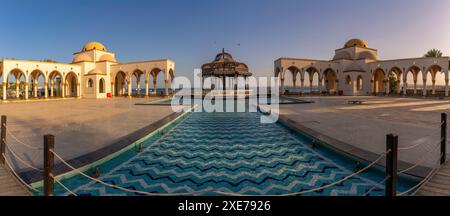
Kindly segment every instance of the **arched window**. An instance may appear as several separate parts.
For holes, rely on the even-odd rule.
[[[104,79],[102,79],[104,78],[100,79],[99,84],[99,93],[104,93],[105,92],[104,85]]]
[[[359,91],[363,89],[363,79],[361,75],[359,77],[358,75],[357,82],[357,90],[359,90]]]
[[[92,79],[91,78],[89,79],[87,85],[88,83],[87,87],[89,88],[92,88],[94,85],[94,83]]]
[[[352,80],[351,79],[350,75],[347,75],[346,78],[346,83],[347,85],[351,85]]]

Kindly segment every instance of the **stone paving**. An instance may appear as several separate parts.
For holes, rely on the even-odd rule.
[[[51,134],[55,135],[55,148],[57,152],[67,160],[92,152],[106,146],[135,131],[153,123],[171,114],[172,110],[170,106],[135,106],[134,103],[143,103],[160,98],[153,98],[147,99],[141,98],[118,98],[114,99],[81,99],[46,101],[17,103],[0,103],[0,114],[8,116],[8,128],[20,141],[37,148],[43,147],[43,135],[47,134]],[[7,134],[7,141],[20,156],[28,162],[37,167],[42,167],[42,161],[43,155],[42,151],[30,149],[20,144],[9,134]],[[23,171],[24,165],[18,161],[12,161],[19,172]]]
[[[300,99],[311,100],[315,103],[303,104],[280,105],[280,113],[297,122],[313,130],[331,137],[343,142],[373,153],[381,153],[385,151],[385,144],[386,134],[391,133],[396,133],[399,137],[399,147],[406,147],[414,145],[419,145],[412,149],[399,151],[399,159],[414,164],[424,156],[428,158],[423,163],[428,166],[435,166],[439,154],[438,145],[440,138],[440,112],[450,112],[450,102],[449,100],[384,97],[372,97],[368,96],[354,97],[340,97],[328,96],[326,97],[302,97]],[[364,101],[363,105],[351,105],[346,102],[349,100],[360,100]]]

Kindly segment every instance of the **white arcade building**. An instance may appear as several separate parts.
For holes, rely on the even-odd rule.
[[[168,95],[170,86],[175,76],[175,62],[169,59],[141,61],[137,62],[120,63],[116,60],[115,53],[108,51],[105,46],[98,42],[89,42],[83,47],[81,51],[73,54],[73,61],[69,64],[50,61],[17,60],[13,59],[0,59],[0,63],[1,95],[2,100],[14,99],[18,99],[62,97],[105,98],[108,96],[120,96],[124,95],[131,96],[133,93],[132,83],[134,78],[135,83],[133,85],[137,95],[140,95],[141,88],[145,88],[145,96],[157,94],[158,76],[164,76],[164,95]],[[149,93],[150,82],[153,83],[153,92]],[[145,86],[141,86],[141,79],[145,79]]]
[[[403,59],[383,60],[378,59],[378,50],[370,48],[366,42],[360,39],[352,39],[345,43],[343,47],[335,50],[335,54],[332,60],[319,60],[299,58],[292,58],[284,57],[277,59],[274,63],[274,76],[280,77],[281,85],[281,92],[285,94],[285,85],[287,74],[291,77],[289,81],[293,84],[293,90],[298,89],[305,92],[325,92],[334,94],[340,92],[345,95],[397,94],[427,95],[429,94],[433,95],[437,93],[436,84],[437,79],[443,87],[441,91],[442,95],[448,96],[449,74],[449,57],[424,57]],[[390,77],[394,77],[394,82],[390,82]]]

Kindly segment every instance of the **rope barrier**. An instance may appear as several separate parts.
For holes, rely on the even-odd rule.
[[[74,196],[77,196],[77,194],[72,191],[68,188],[61,182],[56,178],[53,178],[55,182],[56,182],[63,188],[68,192]]]
[[[422,142],[424,143],[420,143],[405,147],[399,147],[398,150],[401,151],[413,149],[417,147],[426,143],[428,142]],[[429,138],[434,135],[436,135],[440,133],[439,129],[438,131],[437,129],[436,131],[431,134],[430,134],[427,136],[422,138],[422,139]]]
[[[437,145],[432,149],[424,154],[422,156],[419,161],[418,161],[413,165],[405,169],[398,172],[398,174],[403,174],[415,168],[423,163],[427,158],[428,155],[429,157],[429,154],[433,152],[440,147],[440,142],[436,144],[439,144]]]
[[[373,186],[368,190],[366,192],[363,196],[368,196],[375,188],[379,187],[379,185],[384,183],[384,182],[390,178],[390,176],[385,177],[384,179]]]
[[[104,185],[110,187],[128,192],[141,194],[145,195],[156,196],[183,196],[196,195],[212,191],[212,189],[210,190],[205,190],[189,193],[170,193],[166,194],[158,193],[153,193],[142,191],[130,189],[119,186],[105,182],[96,178],[94,178],[84,173],[78,169],[74,167],[68,163],[60,156],[55,152],[52,150],[50,150],[54,155],[57,158],[65,165],[71,169],[75,171],[81,175],[93,181]]]
[[[417,184],[409,189],[403,192],[396,194],[399,196],[403,196],[411,192],[416,189],[430,179],[437,170],[439,168],[433,168],[435,169],[431,170],[429,174]]]
[[[19,156],[18,155],[16,152],[13,151],[11,147],[10,148],[8,144],[5,145],[6,147],[13,156],[17,159],[23,164],[34,170],[38,171],[43,172],[43,170],[36,167],[27,162]]]
[[[2,154],[5,159],[5,162],[9,169],[13,174],[16,178],[17,179],[25,186],[31,190],[37,192],[41,192],[39,191],[31,186],[32,185],[27,184],[15,171],[12,167],[8,160],[7,161],[6,156],[4,153]]]
[[[374,161],[367,166],[352,174],[332,183],[319,187],[303,191],[279,195],[273,195],[276,196],[293,196],[300,195],[325,189],[333,186],[343,182],[355,176],[360,174],[368,169],[374,165],[384,157],[386,156],[386,153],[383,153]],[[236,196],[250,196],[248,195],[231,192],[215,191],[213,191],[219,194],[225,195]],[[262,195],[260,196],[264,196],[266,195]],[[255,195],[250,195],[253,196]]]
[[[37,150],[43,150],[43,148],[34,147],[19,140],[8,128],[7,126],[6,129],[6,130],[9,135],[20,144],[30,149]]]

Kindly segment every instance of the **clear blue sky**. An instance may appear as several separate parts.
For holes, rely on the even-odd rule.
[[[149,59],[170,58],[176,61],[177,75],[191,75],[194,69],[211,60],[222,47],[233,54],[235,58],[248,64],[253,73],[260,76],[272,74],[274,60],[282,56],[331,59],[335,48],[340,48],[348,38],[358,37],[367,41],[370,47],[379,49],[379,54],[381,59],[414,57],[421,56],[430,48],[440,48],[446,56],[450,54],[450,0],[380,0],[376,1],[360,0],[324,0],[312,1],[290,0],[188,0],[156,1],[78,0],[74,1],[18,0],[16,1],[2,1],[0,17],[2,21],[0,32],[0,58],[39,59],[52,59],[69,63],[74,52],[79,51],[86,42],[96,40],[105,44],[107,48],[116,53],[118,60],[123,62]]]

